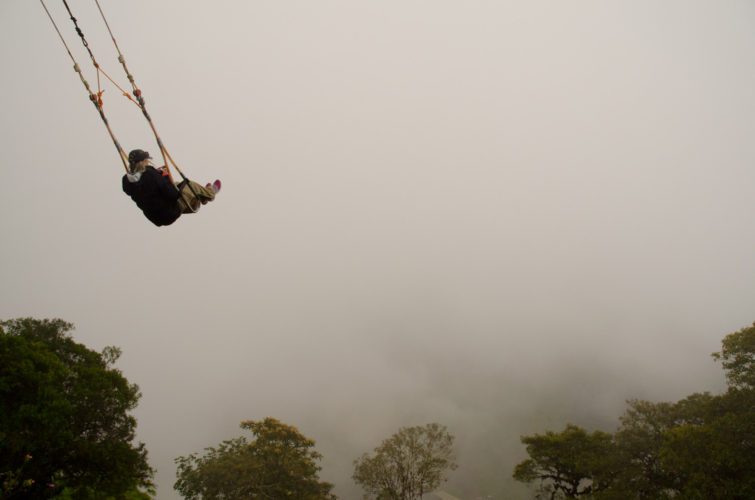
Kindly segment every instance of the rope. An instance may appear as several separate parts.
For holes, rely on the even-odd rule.
[[[95,67],[99,67],[99,66],[86,40],[82,31],[79,27],[76,19],[73,15],[67,2],[67,0],[63,0],[63,4],[64,4],[69,14],[70,18],[73,22],[77,33],[80,37],[82,41],[90,56]]]
[[[129,171],[126,153],[120,145],[111,128],[102,108],[101,97],[101,91],[97,94],[93,93],[78,64],[63,36],[43,0],[40,1],[74,65],[74,69],[78,74],[91,100],[98,112],[117,150],[126,171]],[[95,61],[92,53],[89,51],[93,61],[95,62],[95,66],[98,66]],[[83,35],[77,25],[77,30],[81,35],[83,40]],[[71,16],[75,23],[75,18]],[[88,46],[85,42],[88,51]]]
[[[98,68],[98,79],[99,77],[99,73],[103,74],[117,89],[121,91],[122,95],[129,99],[132,103],[138,107],[141,106],[133,99],[129,93],[125,90],[111,77],[102,68]],[[99,86],[99,81],[98,84]]]
[[[100,5],[99,0],[95,0],[96,4],[109,33],[119,56],[119,61],[123,66],[127,76],[132,85],[132,87],[135,92],[138,90],[135,84],[134,78],[129,71],[126,65],[124,56],[121,52],[108,22]]]
[[[166,170],[171,181],[174,182],[168,166],[168,161],[179,174],[184,181],[188,180],[166,149],[146,108],[146,104],[141,91],[135,84],[135,80],[128,68],[124,57],[120,49],[104,13],[98,0],[94,0],[105,24],[118,54],[118,59],[121,64],[132,87],[133,93],[137,100],[138,104],[149,124],[152,130],[161,153]],[[199,199],[199,197],[192,187],[190,182],[187,182],[189,189],[195,198]],[[191,208],[191,204],[185,199],[187,205]]]
[[[98,0],[94,0],[119,55],[118,60],[122,65],[133,90],[136,101],[111,78],[100,66],[95,57],[66,0],[62,0],[74,25],[75,29],[88,53],[97,72],[98,90],[97,94],[92,92],[88,83],[83,76],[78,64],[43,0],[40,0],[45,10],[74,64],[74,69],[79,75],[92,101],[99,113],[121,157],[126,172],[130,171],[127,160],[127,155],[116,139],[103,110],[101,97],[103,92],[100,87],[100,72],[123,93],[127,98],[141,109],[152,130],[161,153],[166,170],[171,183],[175,184],[168,165],[168,161],[186,182],[192,194],[198,201],[199,197],[186,177],[166,149],[146,108],[146,104],[141,91],[136,85],[134,77],[129,71],[119,47]],[[186,199],[182,190],[179,191],[187,206],[194,212],[192,205]]]

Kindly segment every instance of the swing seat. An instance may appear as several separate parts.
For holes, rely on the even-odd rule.
[[[184,179],[177,185],[180,195],[178,203],[182,213],[194,213],[198,212],[202,204],[200,200],[189,184],[189,179]]]

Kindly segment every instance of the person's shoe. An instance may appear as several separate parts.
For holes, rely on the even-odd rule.
[[[208,200],[204,198],[201,198],[201,204],[204,205],[208,203]],[[209,183],[208,182],[205,186],[206,189],[210,190],[212,189],[212,185]]]
[[[212,185],[212,187],[213,191],[217,194],[220,191],[221,187],[221,181],[219,180],[215,180]]]

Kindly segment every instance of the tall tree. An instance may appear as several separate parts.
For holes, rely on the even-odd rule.
[[[113,365],[121,351],[111,346],[99,354],[76,342],[67,334],[74,326],[59,319],[43,320],[25,318],[0,322],[0,472],[4,480],[0,488],[1,498],[50,498],[65,491],[77,498],[100,498],[123,495],[138,488],[152,488],[153,470],[148,466],[146,449],[143,444],[134,445],[136,421],[129,412],[136,407],[140,394],[137,386],[130,383]]]
[[[672,468],[665,467],[661,459],[661,453],[669,434],[672,430],[684,425],[702,425],[707,406],[714,397],[706,393],[691,395],[676,403],[661,402],[657,403],[640,400],[630,400],[628,409],[620,419],[621,425],[616,433],[615,438],[623,463],[613,488],[634,498],[645,499],[663,498],[673,495],[679,482],[678,473]]]
[[[571,425],[561,434],[550,433],[522,438],[531,457],[517,466],[514,473],[515,478],[526,481],[541,479],[553,498],[572,498],[590,493],[595,500],[696,498],[717,499],[755,499],[755,325],[729,335],[722,340],[722,351],[712,355],[723,363],[729,385],[727,392],[721,395],[693,394],[675,403],[631,400],[617,432],[612,436],[614,453],[610,453],[601,446],[590,448],[586,434]],[[599,489],[595,488],[595,472],[608,465],[600,475],[611,480]]]
[[[721,361],[726,373],[729,388],[725,394],[709,398],[697,413],[698,418],[670,430],[667,434],[660,455],[664,469],[676,471],[679,496],[686,498],[739,499],[755,499],[755,325],[726,336],[722,342],[722,351],[712,354],[715,359]]]
[[[395,434],[381,443],[375,450],[375,455],[370,457],[367,453],[355,461],[355,471],[352,478],[369,493],[385,499],[408,500],[415,500],[437,488],[446,478],[446,472],[457,467],[452,457],[454,437],[447,432],[446,427],[432,422],[423,427],[419,426],[402,428]]]
[[[617,471],[617,451],[610,434],[599,431],[589,434],[583,429],[574,425],[568,425],[560,434],[550,431],[543,435],[524,436],[520,439],[525,445],[530,458],[518,464],[515,468],[513,476],[516,480],[528,483],[539,480],[541,492],[550,492],[550,498],[577,498],[594,494],[607,488],[611,483]]]
[[[678,498],[697,498],[730,500],[755,498],[755,398],[749,396],[740,412],[723,414],[702,425],[684,425],[669,431],[660,454],[662,464],[665,469],[673,471],[677,479],[676,493]]]
[[[266,499],[329,500],[337,498],[330,493],[333,485],[319,481],[318,475],[321,468],[317,463],[322,456],[313,449],[315,443],[301,434],[295,427],[284,424],[273,418],[267,418],[260,422],[252,421],[241,422],[241,427],[251,431],[256,438],[250,443],[243,437],[225,441],[216,448],[207,448],[202,456],[194,454],[176,459],[178,479],[174,487],[183,497],[190,500],[209,499],[238,500],[255,498]]]
[[[741,389],[755,389],[755,323],[750,327],[744,328],[737,332],[727,335],[722,342],[722,351],[712,354],[714,359],[722,361],[722,365],[726,372],[727,379],[730,387]]]

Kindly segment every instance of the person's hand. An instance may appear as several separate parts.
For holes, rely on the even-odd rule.
[[[167,176],[168,174],[168,170],[166,166],[162,166],[157,169],[163,176]]]

